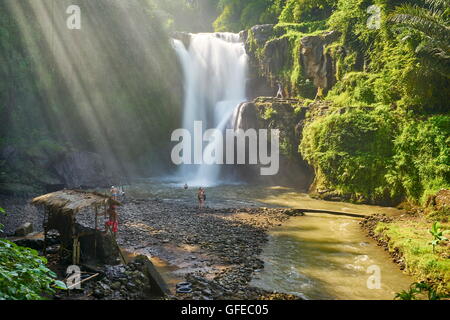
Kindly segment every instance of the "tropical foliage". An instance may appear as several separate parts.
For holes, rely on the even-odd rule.
[[[47,295],[54,293],[56,289],[66,289],[66,285],[62,281],[55,280],[56,274],[46,267],[47,260],[39,256],[37,251],[31,249],[18,246],[11,242],[4,239],[0,239],[0,300],[41,300]],[[5,210],[0,207],[0,214],[5,214]],[[0,223],[0,234],[2,231],[2,226]]]
[[[288,39],[291,56],[277,73],[268,73],[267,68],[261,68],[268,78],[282,81],[291,94],[303,98],[314,98],[317,90],[306,76],[299,56],[301,39],[310,35],[319,35],[331,30],[339,31],[340,35],[338,40],[323,49],[334,61],[336,83],[325,97],[336,107],[323,117],[313,117],[303,131],[300,153],[316,170],[316,187],[329,188],[352,195],[352,199],[364,199],[368,201],[394,202],[405,199],[415,203],[425,203],[428,196],[450,185],[449,131],[448,110],[450,75],[448,68],[449,22],[448,1],[354,0],[324,1],[297,1],[284,1],[275,29],[277,33],[267,43],[265,47],[249,46],[262,65],[269,57],[265,57],[265,49],[271,44]],[[374,12],[368,9],[374,4],[378,6],[380,13],[379,27],[369,28],[369,22]],[[363,108],[358,112],[348,106]],[[250,32],[249,41],[253,39]],[[366,174],[370,179],[364,179]]]
[[[11,242],[0,238],[0,300],[39,300],[44,299],[46,295],[54,293],[56,289],[66,289],[65,283],[55,280],[56,274],[46,267],[47,260],[39,255],[35,250],[18,246]]]
[[[389,19],[401,26],[406,30],[408,40],[415,46],[415,52],[422,58],[427,61],[429,66],[443,75],[448,77],[450,73],[450,14],[449,10],[450,4],[450,0],[425,0],[415,4],[403,4],[395,8]]]

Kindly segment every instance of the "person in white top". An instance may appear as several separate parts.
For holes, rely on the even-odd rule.
[[[284,97],[281,83],[279,82],[277,82],[278,86],[278,91],[276,97],[277,98],[285,99],[284,98]]]

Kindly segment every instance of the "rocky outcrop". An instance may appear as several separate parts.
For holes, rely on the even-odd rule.
[[[265,177],[258,174],[259,166],[246,166],[241,170],[240,175],[245,179],[254,182],[283,183],[298,186],[307,190],[313,179],[313,173],[309,167],[299,154],[298,149],[301,137],[306,114],[308,107],[302,106],[302,101],[295,99],[278,99],[267,97],[259,97],[252,101],[241,104],[238,110],[234,127],[238,129],[248,130],[249,129],[276,129],[280,130],[280,171],[276,176],[270,177]]]
[[[110,184],[111,176],[106,172],[116,172],[111,165],[104,163],[103,157],[96,153],[84,151],[76,151],[68,152],[64,149],[55,147],[53,148],[37,145],[27,149],[23,149],[7,146],[0,150],[0,170],[2,174],[0,177],[0,194],[11,196],[22,196],[27,197],[48,192],[52,192],[66,188],[93,187],[105,186]]]
[[[107,265],[100,272],[103,277],[99,281],[88,283],[83,287],[83,296],[92,296],[97,299],[104,300],[138,300],[159,299],[170,293],[165,283],[149,259],[145,256],[137,256],[134,260],[126,265],[117,265],[113,266]],[[153,270],[150,274],[149,269]]]
[[[280,34],[274,27],[274,25],[261,25],[252,27],[251,29],[243,33],[243,38],[245,39],[246,49],[249,56],[250,66],[249,95],[252,99],[258,96],[273,96],[277,91],[277,82],[283,83],[283,87],[286,95],[295,95],[299,93],[298,83],[293,83],[289,77],[286,78],[285,70],[294,70],[296,65],[301,69],[301,78],[303,78],[305,83],[311,80],[319,95],[326,93],[335,83],[335,64],[331,56],[325,48],[330,44],[339,39],[340,33],[333,31],[325,33],[320,35],[308,36],[296,39]],[[298,54],[294,54],[293,50],[299,50]],[[298,61],[293,61],[294,57],[298,57]]]
[[[290,45],[288,38],[284,37],[285,38],[277,38],[267,41],[264,47],[264,57],[262,61],[262,64],[265,69],[264,73],[268,75],[280,73],[285,66],[289,64],[291,55],[289,50],[291,50]]]
[[[176,31],[171,33],[171,37],[175,39],[179,40],[184,44],[185,48],[189,48],[191,39],[191,34],[186,32],[180,32]]]
[[[64,158],[61,161],[54,165],[55,170],[67,188],[93,187],[102,186],[110,185],[110,178],[106,172],[105,165],[100,155],[95,153],[78,151],[66,154]]]
[[[249,57],[249,78],[247,84],[247,96],[249,99],[253,99],[259,96],[270,96],[275,94],[276,90],[271,82],[270,77],[264,72],[268,70],[260,61],[261,57],[260,54],[266,43],[274,36],[274,25],[270,24],[264,25],[257,25],[248,30],[241,32],[241,37],[245,43],[246,51]]]
[[[324,93],[330,89],[335,83],[335,66],[330,54],[325,51],[325,46],[335,41],[339,38],[339,33],[332,30],[331,32],[317,36],[307,36],[301,39],[300,54],[301,63],[306,77],[311,80],[313,80],[314,85]]]
[[[260,125],[256,108],[254,102],[244,102],[238,107],[234,125],[233,127],[236,129],[241,129],[246,130],[250,128],[259,129]]]
[[[241,36],[246,43],[248,39],[249,40],[250,37],[254,40],[259,47],[263,47],[266,42],[273,36],[274,32],[274,26],[276,25],[270,24],[265,24],[263,25],[259,25],[253,26],[250,30],[241,32]]]

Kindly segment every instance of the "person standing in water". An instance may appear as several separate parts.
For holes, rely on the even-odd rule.
[[[199,203],[199,209],[203,208],[206,200],[206,195],[204,189],[200,187],[198,190],[198,194],[197,195]]]
[[[119,194],[119,189],[114,186],[112,186],[110,190],[111,195],[114,200],[118,200]]]

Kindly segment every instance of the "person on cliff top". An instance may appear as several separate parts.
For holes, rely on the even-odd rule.
[[[277,82],[278,86],[278,91],[276,97],[277,98],[285,99],[284,98],[284,96],[282,86],[280,82]]]

